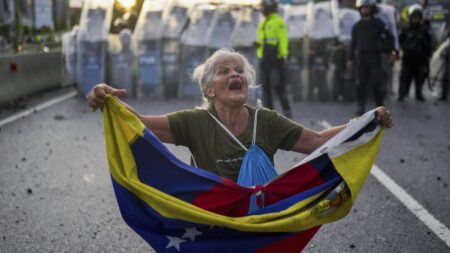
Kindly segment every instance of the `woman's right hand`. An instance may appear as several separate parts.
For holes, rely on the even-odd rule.
[[[86,99],[89,106],[94,110],[98,108],[102,108],[106,100],[106,94],[110,94],[114,96],[119,96],[117,97],[125,96],[127,92],[125,89],[116,89],[103,83],[102,84],[98,84],[93,87],[90,92],[86,95]]]

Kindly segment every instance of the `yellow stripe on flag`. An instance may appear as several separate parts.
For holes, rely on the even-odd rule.
[[[350,150],[340,156],[331,158],[333,164],[338,172],[347,184],[350,189],[352,197],[352,201],[355,201],[357,195],[360,191],[370,172],[370,170],[374,163],[380,146],[384,131],[381,127],[381,130],[377,133],[375,137],[365,144],[358,147]]]

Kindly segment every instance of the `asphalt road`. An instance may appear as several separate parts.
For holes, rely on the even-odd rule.
[[[17,252],[152,252],[151,248],[125,224],[120,215],[112,189],[106,161],[100,112],[91,112],[82,98],[74,97],[0,127],[0,253]],[[441,231],[448,231],[450,222],[450,103],[417,103],[411,98],[401,103],[391,100],[387,105],[394,116],[395,128],[386,131],[376,164],[444,226]],[[350,214],[340,221],[325,225],[306,248],[304,252],[450,252],[449,242],[442,239],[374,177],[370,176]],[[308,127],[320,130],[324,126],[319,122],[326,120],[333,125],[345,123],[354,116],[355,104],[335,103],[320,104],[299,102],[293,104],[293,118]],[[129,102],[141,112],[151,114],[160,114],[196,105],[197,101],[183,100],[139,100]],[[282,171],[300,161],[303,156],[289,152],[279,152],[276,157],[276,167]],[[58,91],[25,103],[27,108],[56,96]],[[186,149],[171,146],[172,151],[184,160],[188,159],[189,155]],[[15,114],[9,110],[0,113],[0,120]]]

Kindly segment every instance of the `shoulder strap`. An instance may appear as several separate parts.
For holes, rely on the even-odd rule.
[[[234,141],[238,144],[246,151],[248,150],[231,132],[221,121],[215,117],[212,113],[208,111],[209,115],[225,130]]]
[[[258,112],[260,109],[261,108],[257,108],[255,112],[254,123],[252,137],[252,144],[255,144],[256,140],[256,136],[257,124],[257,118]]]

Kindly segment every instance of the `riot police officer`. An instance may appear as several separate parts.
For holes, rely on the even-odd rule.
[[[425,101],[422,92],[422,87],[426,78],[429,61],[432,52],[431,45],[431,36],[423,22],[423,14],[422,7],[417,4],[413,4],[408,8],[409,24],[407,27],[403,28],[399,36],[400,45],[403,53],[402,60],[402,66],[400,76],[400,82],[398,100],[402,101],[404,97],[408,95],[411,82],[414,78],[415,86],[415,97],[417,101]]]
[[[376,105],[381,107],[384,103],[384,99],[386,91],[386,83],[383,84],[382,53],[391,53],[394,47],[393,35],[388,31],[384,22],[375,16],[378,10],[377,4],[375,0],[357,0],[356,5],[361,15],[361,19],[356,23],[352,30],[352,36],[349,53],[349,60],[347,63],[349,70],[353,67],[354,62],[357,74],[357,114],[360,115],[365,112],[365,106],[367,97],[368,89],[372,89]]]
[[[281,104],[284,115],[291,118],[291,110],[285,87],[288,52],[288,37],[286,25],[282,18],[277,12],[278,5],[276,0],[263,0],[261,4],[261,12],[263,13],[264,17],[258,25],[257,40],[257,56],[260,60],[260,68],[263,87],[263,104],[268,108],[273,109],[272,96],[272,88],[275,88],[275,91]],[[276,86],[272,87],[271,77],[274,72],[277,74],[278,80]]]

